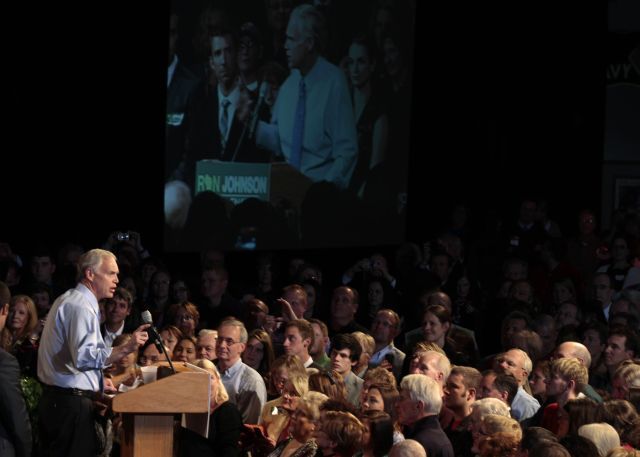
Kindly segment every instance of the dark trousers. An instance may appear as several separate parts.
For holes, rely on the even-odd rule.
[[[45,389],[39,407],[39,415],[41,446],[41,456],[46,457],[92,457],[96,455],[97,449],[94,420],[94,410],[93,401],[88,397],[52,391]]]

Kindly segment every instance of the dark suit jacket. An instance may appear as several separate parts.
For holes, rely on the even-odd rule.
[[[425,449],[429,457],[454,457],[452,445],[449,439],[442,429],[437,415],[431,415],[421,419],[404,431],[405,438],[418,441]]]
[[[199,160],[206,159],[215,159],[225,161],[254,162],[267,162],[270,158],[266,152],[257,148],[254,143],[247,141],[244,125],[238,119],[235,113],[231,123],[227,141],[223,145],[221,134],[219,130],[219,101],[217,88],[213,88],[199,103],[194,116],[193,125],[188,141],[188,153],[190,161],[194,163]]]
[[[19,385],[19,366],[15,357],[0,348],[0,456],[7,457],[30,457],[32,445],[31,427],[25,403]]]
[[[196,101],[202,96],[202,83],[200,78],[178,62],[170,84],[167,90],[166,115],[166,166],[165,175],[169,178],[184,178],[178,167],[184,159],[186,147],[186,141]]]

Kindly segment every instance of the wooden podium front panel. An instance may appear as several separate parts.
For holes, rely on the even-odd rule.
[[[121,457],[173,457],[174,438],[173,434],[174,430],[174,415],[125,415],[123,419],[124,421],[124,438],[121,444]]]

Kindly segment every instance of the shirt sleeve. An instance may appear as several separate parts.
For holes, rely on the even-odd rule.
[[[105,367],[106,361],[111,354],[112,349],[107,347],[104,342],[99,329],[99,320],[97,315],[93,312],[88,304],[78,303],[63,304],[64,308],[57,316],[61,320],[60,324],[65,326],[68,348],[70,354],[75,368],[80,371],[100,369]]]

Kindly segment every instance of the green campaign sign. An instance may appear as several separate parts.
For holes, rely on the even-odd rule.
[[[209,190],[231,200],[235,204],[240,203],[246,199],[252,197],[269,201],[271,165],[260,163],[223,162],[215,160],[203,160],[196,163],[196,177],[195,194]]]

